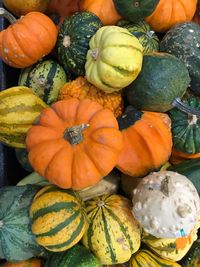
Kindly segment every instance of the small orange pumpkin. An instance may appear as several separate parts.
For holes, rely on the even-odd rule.
[[[196,10],[197,0],[174,0],[168,1],[164,0],[160,0],[156,8],[152,14],[146,18],[147,23],[151,26],[154,31],[161,32],[165,32],[171,28],[173,26],[178,23],[189,21],[191,21],[194,15]]]
[[[41,58],[46,55],[49,54],[55,45],[57,38],[58,31],[56,26],[50,18],[44,14],[40,12],[30,12],[18,20],[14,22],[14,18],[9,12],[2,8],[1,10],[5,17],[9,19],[12,24],[6,29],[0,32],[0,58],[7,64],[13,67],[18,68],[24,68],[29,66],[37,62]]]
[[[79,76],[74,80],[65,84],[61,89],[60,92],[59,98],[60,100],[65,99],[72,97],[76,98],[80,100],[85,99],[87,98],[100,104],[105,108],[109,109],[114,113],[116,117],[122,114],[123,103],[122,99],[121,92],[115,92],[108,94],[99,89],[87,81],[87,79],[81,76]]]
[[[41,267],[42,265],[42,263],[40,259],[33,258],[28,260],[18,262],[16,263],[7,262],[2,266],[5,267]]]
[[[195,14],[192,20],[193,21],[197,23],[198,24],[200,24],[200,2],[199,0]]]
[[[97,15],[100,19],[104,25],[114,25],[122,18],[118,13],[115,8],[115,6],[113,2],[113,0],[82,0],[80,3],[80,9],[83,10],[89,11]]]
[[[193,154],[189,154],[178,151],[173,148],[172,151],[171,157],[170,158],[170,162],[175,165],[184,161],[187,160],[191,159],[200,158],[200,153]]]
[[[38,124],[31,127],[27,134],[26,142],[28,153],[29,161],[35,171],[44,177],[52,183],[62,188],[70,188],[78,190],[95,184],[112,170],[116,164],[120,152],[122,148],[122,135],[118,128],[118,124],[116,119],[111,111],[102,107],[101,105],[93,101],[86,99],[80,101],[74,98],[71,98],[66,100],[62,100],[55,103],[49,108],[43,110],[37,123]]]
[[[118,120],[123,137],[123,148],[119,156],[118,161],[116,166],[119,170],[125,174],[136,177],[143,177],[151,171],[158,169],[162,165],[168,160],[171,154],[172,144],[171,123],[170,119],[167,114],[154,112],[138,111],[132,108],[133,109],[118,118]]]

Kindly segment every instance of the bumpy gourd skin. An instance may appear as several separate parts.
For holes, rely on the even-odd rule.
[[[107,94],[97,88],[90,83],[83,77],[80,76],[75,80],[71,82],[66,83],[61,89],[59,98],[60,100],[69,98],[70,97],[74,97],[79,99],[80,100],[87,98],[100,104],[105,108],[109,109],[114,113],[116,117],[122,114],[122,110],[123,106],[121,93],[120,92],[116,92],[109,94]]]
[[[143,48],[136,37],[131,34],[128,30],[117,26],[104,26],[99,29],[94,36],[90,39],[90,48],[87,53],[87,58],[85,67],[86,71],[86,76],[87,80],[98,88],[102,90],[107,93],[111,93],[120,90],[128,85],[135,80],[141,70],[142,66],[143,54]]]

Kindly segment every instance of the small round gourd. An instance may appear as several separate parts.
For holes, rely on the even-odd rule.
[[[143,52],[143,48],[138,39],[134,36],[126,29],[116,26],[105,26],[101,27],[91,39],[89,44],[90,48],[87,53],[87,59],[85,67],[86,71],[86,76],[87,80],[98,88],[102,90],[107,93],[111,93],[115,91],[118,91],[127,86],[135,80],[141,70],[142,66]]]
[[[200,211],[200,201],[198,193],[192,182],[183,175],[170,171],[161,171],[152,173],[145,177],[133,192],[133,214],[143,227],[145,231],[157,237],[166,238],[176,238],[189,235],[191,230],[192,230],[197,222]]]

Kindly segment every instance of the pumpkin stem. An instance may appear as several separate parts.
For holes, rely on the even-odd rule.
[[[175,98],[172,103],[172,106],[175,107],[185,113],[195,115],[199,117],[200,117],[200,110],[195,109],[187,106],[182,102],[180,98]]]
[[[66,129],[64,133],[64,137],[70,144],[75,145],[81,143],[83,139],[83,136],[82,131],[90,126],[89,124],[82,124],[80,125],[71,127]]]
[[[12,14],[5,9],[4,8],[0,8],[0,16],[2,16],[6,18],[11,24],[14,24],[17,20]]]

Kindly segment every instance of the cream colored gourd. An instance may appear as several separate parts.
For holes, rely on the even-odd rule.
[[[128,30],[117,26],[104,26],[99,29],[94,36],[90,39],[90,48],[87,54],[87,59],[85,67],[86,71],[86,76],[87,80],[98,88],[102,90],[107,93],[111,93],[115,91],[118,91],[127,86],[135,80],[141,70],[142,65],[143,53],[143,48],[136,37],[131,34]]]
[[[133,192],[133,215],[140,223],[146,232],[151,234],[156,237],[165,238],[176,238],[186,236],[188,236],[197,222],[200,211],[200,201],[198,193],[191,181],[184,176],[172,171],[161,171],[159,172],[154,172],[142,179],[142,180]]]

